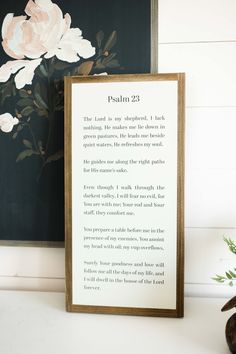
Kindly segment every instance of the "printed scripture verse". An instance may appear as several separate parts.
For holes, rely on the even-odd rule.
[[[74,200],[73,217],[74,238],[73,250],[74,263],[79,271],[74,279],[76,284],[78,303],[113,306],[129,306],[132,298],[132,306],[142,307],[158,307],[158,301],[164,301],[166,307],[175,305],[175,256],[176,218],[176,182],[177,160],[176,149],[170,149],[171,144],[177,144],[176,123],[171,122],[172,109],[162,98],[157,106],[152,104],[155,100],[155,84],[151,93],[140,83],[136,83],[139,93],[132,94],[134,86],[130,85],[126,95],[115,94],[117,88],[110,86],[108,96],[104,85],[95,93],[96,85],[94,85],[94,95],[88,89],[88,84],[77,88],[81,106],[73,112],[73,150],[74,154],[72,163]],[[89,106],[85,104],[88,91],[93,100]],[[172,100],[176,101],[176,93],[174,88]],[[148,298],[151,303],[145,304]]]

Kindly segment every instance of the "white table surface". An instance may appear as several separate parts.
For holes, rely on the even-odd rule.
[[[61,293],[53,293],[10,291],[0,291],[0,354],[7,354],[127,354],[218,354],[229,354],[224,335],[225,321],[231,316],[232,312],[221,313],[220,309],[227,299],[192,298],[185,298],[185,317],[181,319],[139,317],[69,313],[65,312],[65,295]]]

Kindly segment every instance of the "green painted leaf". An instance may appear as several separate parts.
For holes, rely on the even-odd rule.
[[[40,96],[40,86],[39,82],[37,82],[34,87],[34,96],[37,92]]]
[[[43,100],[45,103],[46,104],[47,104],[48,98],[48,88],[49,90],[48,86],[45,85],[45,83],[41,82],[40,87],[40,95]]]
[[[40,92],[44,92],[45,94],[46,89],[45,87],[41,87],[41,85],[37,82],[34,89],[34,95],[35,101],[38,107],[41,108],[48,109],[47,103],[45,101],[42,96],[43,96],[43,93]]]
[[[112,53],[103,59],[103,63],[106,64],[116,57],[117,53]]]
[[[14,86],[13,84],[12,89],[13,96],[16,96],[16,92],[17,93],[15,85]]]
[[[16,162],[22,161],[23,160],[27,157],[29,157],[33,155],[39,155],[39,153],[31,149],[27,149],[23,151],[18,155],[18,156],[16,160]]]
[[[48,110],[48,106],[45,101],[44,101],[42,97],[39,93],[35,93],[35,100],[38,106],[41,108],[41,107],[47,110]]]
[[[24,116],[29,116],[32,112],[33,114],[34,110],[32,106],[28,106],[26,107],[21,111],[21,115]]]
[[[41,140],[38,141],[38,146],[41,153],[43,153],[43,145]]]
[[[43,76],[46,77],[48,76],[47,72],[43,64],[42,63],[39,67],[39,69]]]
[[[12,137],[13,139],[17,139],[16,138],[18,134],[18,132],[15,132]]]
[[[28,98],[29,95],[27,91],[23,89],[22,89],[17,92],[19,92],[19,96],[22,98]]]
[[[24,98],[20,99],[17,103],[18,106],[22,107],[29,106],[33,106],[34,104],[33,100],[29,98]]]
[[[63,150],[59,150],[59,151],[52,155],[47,158],[46,163],[49,163],[53,161],[57,161],[58,160],[64,156],[64,152]]]
[[[1,100],[1,104],[3,104],[7,98],[12,96],[13,95],[13,91],[14,83],[12,80],[9,80],[8,82],[1,84],[0,93]]]
[[[70,67],[71,65],[71,63],[59,61],[54,65],[54,69],[57,70],[64,70]]]
[[[60,105],[56,106],[55,110],[57,111],[61,111],[65,108],[64,107],[63,105]]]
[[[104,33],[101,29],[96,35],[97,45],[98,43],[98,48],[101,48],[101,45],[104,38]]]
[[[216,281],[220,283],[224,283],[225,280],[223,279],[215,279]]]
[[[37,109],[37,114],[41,117],[46,117],[47,119],[48,115],[48,111],[44,109]]]
[[[22,141],[24,145],[28,148],[32,149],[33,145],[32,144],[29,140],[25,139],[22,140],[24,141]]]
[[[87,62],[83,62],[77,69],[76,67],[75,74],[82,75],[89,75],[90,71],[91,72],[94,62],[95,61],[85,61]]]
[[[15,131],[19,132],[23,129],[23,125],[19,124],[17,127],[17,130]]]
[[[112,60],[106,64],[106,67],[111,68],[118,68],[120,65],[118,60],[116,59],[114,59]]]
[[[96,69],[105,69],[105,66],[104,66],[101,58],[97,60],[95,66]]]
[[[105,45],[103,50],[104,52],[108,51],[116,44],[117,38],[117,32],[115,31],[113,31],[107,41]]]

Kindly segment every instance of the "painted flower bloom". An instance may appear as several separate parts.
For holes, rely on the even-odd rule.
[[[0,67],[0,82],[5,82],[10,78],[11,74],[15,74],[17,72],[15,79],[16,88],[19,89],[23,88],[26,84],[31,84],[34,74],[34,72],[38,65],[41,63],[42,59],[36,59],[31,61],[27,60],[21,60],[9,61],[5,64]]]
[[[70,28],[71,24],[71,16],[67,13],[64,17],[60,8],[50,0],[29,0],[25,9],[26,16],[15,16],[11,12],[5,16],[2,27],[2,46],[6,53],[11,57],[17,60],[39,59],[43,56],[48,59],[54,56],[61,60],[71,63],[79,61],[81,57],[87,59],[95,54],[95,49],[90,42],[82,37],[82,31],[78,28]],[[28,71],[28,75],[33,75],[36,63],[40,64],[40,61],[24,66]],[[5,82],[2,78],[8,76],[4,71],[4,75],[1,75],[0,82]],[[6,63],[9,65],[3,69],[9,68],[9,77],[12,72],[10,68],[10,64]],[[13,61],[11,62],[14,67]]]
[[[5,113],[1,115],[0,116],[0,130],[1,130],[6,133],[8,133],[12,131],[13,127],[19,123],[19,120],[11,115],[10,113]]]

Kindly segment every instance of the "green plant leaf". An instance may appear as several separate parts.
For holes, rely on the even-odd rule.
[[[115,31],[113,31],[107,41],[103,49],[104,52],[108,51],[116,44],[117,38],[117,32]]]
[[[33,100],[29,98],[24,98],[20,99],[17,103],[18,106],[22,107],[29,106],[33,106],[34,104]]]
[[[222,283],[226,280],[226,278],[222,276],[218,275],[216,275],[216,276],[212,278],[212,280]]]
[[[217,275],[213,278],[212,279],[220,283],[225,283],[223,282],[228,281],[228,285],[231,286],[233,286],[233,280],[236,280],[236,268],[233,268],[233,271],[231,270],[226,271],[224,276],[216,274]],[[233,240],[229,238],[224,237],[223,239],[224,241],[227,245],[230,251],[231,252],[235,254],[236,254],[236,242]]]
[[[22,139],[24,140],[22,141],[25,146],[30,149],[32,149],[33,145],[32,144],[29,140],[25,139]]]
[[[236,278],[236,274],[231,271],[229,271],[230,275],[234,278]]]
[[[101,48],[101,45],[104,38],[104,33],[101,29],[96,35],[97,45],[98,43],[98,48]]]
[[[33,114],[34,110],[32,106],[28,106],[26,107],[21,111],[21,115],[24,116],[29,116],[32,112]]]
[[[232,276],[228,273],[230,272],[225,272],[225,273],[227,277],[227,278],[231,280],[232,278]]]
[[[236,254],[236,245],[234,241],[229,238],[224,237],[224,240],[227,244],[229,249],[232,253]]]
[[[39,153],[31,149],[25,149],[27,150],[23,150],[18,156],[16,160],[16,162],[22,161],[23,160],[27,157],[29,157],[33,155],[39,155]]]
[[[58,151],[52,155],[47,158],[46,163],[49,163],[53,161],[57,161],[58,160],[64,156],[64,151],[62,150],[60,150]]]

